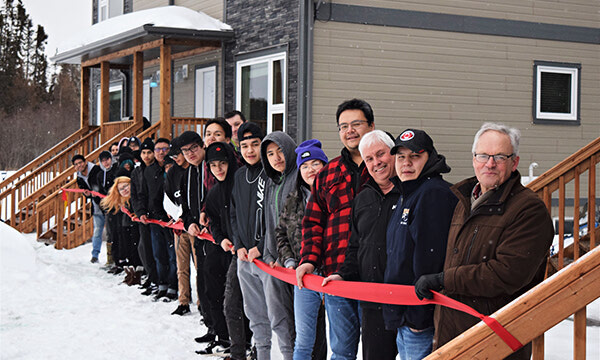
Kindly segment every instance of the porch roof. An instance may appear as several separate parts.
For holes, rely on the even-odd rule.
[[[178,6],[164,6],[121,15],[96,24],[86,30],[64,41],[59,47],[55,56],[50,59],[56,63],[62,63],[79,64],[86,60],[162,38],[202,41],[226,40],[234,37],[232,27],[201,12],[197,12],[187,8]],[[190,47],[180,46],[176,51],[185,51]],[[126,58],[122,62],[129,62]]]

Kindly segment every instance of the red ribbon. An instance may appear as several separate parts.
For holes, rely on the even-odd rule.
[[[514,352],[524,345],[505,329],[496,319],[479,313],[470,307],[453,299],[433,291],[434,296],[432,300],[425,299],[419,300],[415,293],[414,286],[352,281],[332,281],[321,287],[323,277],[312,274],[307,274],[302,279],[305,287],[311,290],[341,297],[364,301],[397,305],[418,305],[437,304],[458,310],[479,318],[486,323]],[[295,270],[279,267],[272,268],[263,262],[258,260],[253,261],[263,271],[283,281],[293,285],[297,284]]]
[[[304,286],[311,290],[341,297],[362,301],[400,305],[420,305],[437,304],[464,312],[480,319],[493,331],[514,351],[519,349],[524,345],[511,334],[494,318],[481,314],[472,308],[451,298],[434,291],[434,296],[432,300],[424,299],[419,301],[414,290],[414,286],[365,282],[345,281],[331,281],[325,287],[321,286],[324,277],[312,274],[306,274],[303,278]],[[261,261],[254,259],[254,264],[260,269],[268,274],[292,285],[297,285],[296,274],[295,270],[278,266],[273,268]],[[185,231],[183,222],[179,221],[171,224],[160,220],[148,219],[147,222],[179,230]],[[198,237],[215,243],[213,236],[205,232]],[[121,210],[137,222],[142,222],[122,206]],[[61,189],[69,192],[84,193],[83,189]],[[89,191],[92,195],[104,198],[106,196],[94,191]]]

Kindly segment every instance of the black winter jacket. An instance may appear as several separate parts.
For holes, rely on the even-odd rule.
[[[344,261],[338,273],[347,281],[358,281],[383,283],[387,259],[386,252],[386,232],[389,220],[400,196],[400,190],[396,187],[384,195],[374,180],[370,178],[364,188],[356,197],[353,203],[352,212],[351,234]],[[372,303],[360,303],[364,307],[374,308],[381,305]]]
[[[186,230],[193,224],[200,225],[200,214],[203,208],[205,199],[204,197],[205,191],[202,180],[203,168],[204,161],[198,166],[190,165],[185,173],[183,174],[181,184],[181,192],[182,218]]]
[[[249,165],[240,168],[235,174],[235,183],[232,189],[230,211],[230,222],[231,220],[233,242],[236,250],[243,248],[250,249],[256,246],[262,250],[264,246],[264,236],[265,226],[264,222],[265,188],[266,182],[268,178],[265,173],[261,162],[251,166]]]
[[[143,199],[143,193],[141,198],[140,193],[143,189],[143,173],[146,166],[143,162],[132,170],[131,175],[130,187],[131,197],[130,201],[135,215],[139,217],[141,213],[143,207],[144,207],[142,203]]]
[[[163,167],[156,161],[145,168],[143,172],[142,188],[138,193],[141,207],[138,216],[146,215],[151,218],[157,220],[168,221],[169,218],[164,208],[163,202],[164,200],[164,184],[166,174]]]
[[[181,206],[181,193],[182,195],[181,187],[183,178],[188,171],[175,163],[167,173],[164,188],[165,193],[172,202],[176,205]]]
[[[444,158],[441,156],[427,163],[418,179],[404,182],[395,182],[401,190],[401,195],[387,228],[387,261],[384,279],[386,283],[406,285],[413,285],[421,275],[442,272],[446,250],[447,239],[453,212],[458,200],[450,189],[451,184],[443,180],[440,172],[449,172]],[[383,305],[383,311],[386,328],[392,330],[405,326],[422,330],[433,326],[433,305],[412,306]]]
[[[104,168],[101,163],[99,166],[100,171],[97,173],[95,181],[99,188],[99,192],[105,195],[108,193],[114,182],[114,180],[117,176],[116,175],[119,169],[118,165],[115,163],[108,169]]]

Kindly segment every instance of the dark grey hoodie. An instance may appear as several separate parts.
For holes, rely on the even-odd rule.
[[[259,249],[261,252],[266,263],[274,262],[278,257],[278,251],[275,236],[275,229],[278,223],[280,213],[284,206],[288,194],[295,188],[297,179],[297,170],[295,149],[297,145],[293,139],[285,133],[280,131],[276,131],[267,135],[263,140],[261,144],[261,157],[265,172],[269,179],[266,184],[265,207],[265,223],[266,229],[265,234],[264,249]],[[276,143],[282,150],[284,155],[286,166],[283,174],[275,170],[269,163],[267,156],[267,148],[270,143]]]

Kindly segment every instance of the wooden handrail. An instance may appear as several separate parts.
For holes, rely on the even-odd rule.
[[[24,230],[17,223],[17,217],[20,223],[20,209],[18,205],[20,201],[41,188],[59,174],[68,168],[70,164],[71,157],[77,153],[85,153],[98,146],[100,142],[100,128],[94,128],[93,130],[47,161],[28,174],[13,182],[11,186],[0,194],[0,215],[4,221],[10,220],[10,224],[20,230]],[[25,211],[29,213],[31,209]]]
[[[23,216],[18,225],[18,230],[25,232],[34,231],[36,224],[40,223],[35,208],[38,202],[56,191],[70,181],[76,178],[76,174],[72,165],[55,178],[54,178],[43,187],[29,195],[19,202],[19,210]],[[108,149],[112,143],[125,136],[130,136],[137,133],[142,125],[140,124],[133,124],[132,126],[109,140],[92,151],[86,157],[86,161],[95,161],[101,152]]]
[[[194,131],[198,132],[203,135],[204,131],[204,127],[206,123],[210,118],[181,117],[180,117],[172,117],[172,131],[173,137],[178,136],[185,131]],[[199,125],[200,129],[197,129]]]
[[[88,129],[80,129],[75,132],[25,165],[10,176],[0,182],[0,190],[2,191],[9,186],[20,177],[33,170],[53,157],[57,154],[61,152],[67,147],[88,133]]]
[[[545,332],[578,310],[600,297],[600,246],[585,255],[578,261],[570,265],[562,271],[547,279],[492,315],[497,320],[522,343],[526,344],[533,340],[537,335]],[[452,359],[461,358],[468,359],[503,358],[512,353],[511,349],[484,323],[480,322],[464,333],[429,355],[426,359]]]

